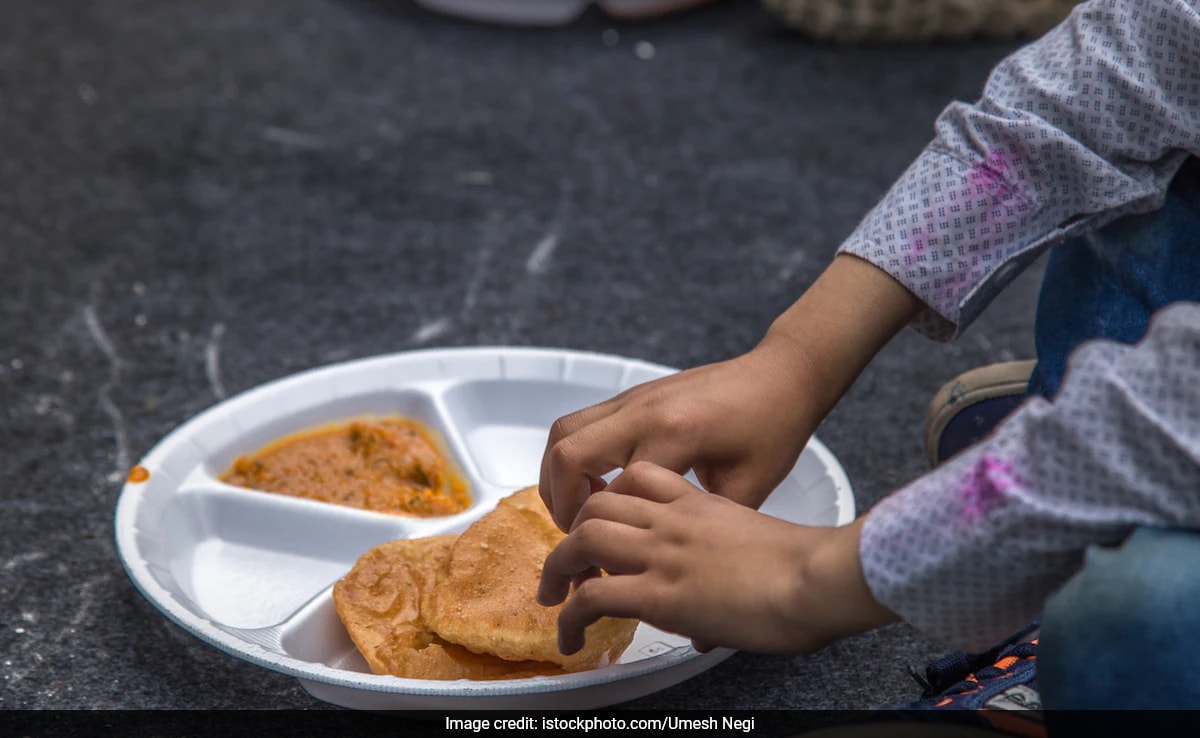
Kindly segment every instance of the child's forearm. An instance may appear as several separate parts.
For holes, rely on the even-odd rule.
[[[916,316],[924,306],[917,297],[883,270],[855,256],[843,254],[836,257],[809,289],[786,311],[775,320],[760,345],[760,349],[788,354],[791,363],[806,370],[794,374],[803,380],[817,379],[804,388],[818,422],[828,413],[868,363],[888,341]]]

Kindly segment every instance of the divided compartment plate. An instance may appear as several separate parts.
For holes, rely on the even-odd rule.
[[[371,673],[338,619],[331,597],[332,586],[369,548],[389,540],[462,531],[512,491],[535,484],[548,429],[555,419],[676,370],[628,358],[584,352],[530,348],[465,348],[404,352],[317,368],[264,384],[212,407],[168,434],[140,462],[150,476],[125,483],[116,507],[115,530],[118,553],[136,588],[167,617],[205,642],[248,662],[296,677],[313,697],[345,707],[373,710],[536,709],[588,709],[617,704],[669,687],[704,671],[733,654],[726,648],[699,655],[688,640],[641,623],[631,645],[615,665],[561,676],[491,681],[406,679]],[[460,514],[430,518],[396,516],[233,487],[217,479],[238,455],[254,452],[271,441],[302,430],[355,417],[402,415],[421,421],[438,435],[443,451],[468,482],[473,504]],[[854,500],[846,474],[829,450],[814,437],[791,472],[761,508],[764,513],[805,525],[844,525],[854,518]]]

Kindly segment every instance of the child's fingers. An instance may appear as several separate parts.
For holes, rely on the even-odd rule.
[[[575,589],[581,586],[586,581],[591,578],[602,576],[602,573],[600,569],[596,567],[589,567],[588,569],[573,576],[572,578],[570,588]]]
[[[603,486],[602,476],[625,465],[633,450],[633,440],[619,425],[611,421],[611,405],[605,403],[559,419],[551,429],[541,464],[539,480],[539,492],[557,525],[564,531],[569,530],[575,516],[592,491]]]
[[[760,474],[755,474],[757,470],[745,465],[727,467],[709,465],[695,469],[698,481],[708,491],[753,509],[758,509],[772,490],[783,479],[767,478]]]
[[[624,495],[657,503],[668,503],[686,494],[703,492],[672,469],[651,461],[639,460],[630,463],[605,489],[611,493]]]
[[[580,510],[572,526],[572,532],[587,520],[598,519],[607,520],[640,529],[650,529],[656,512],[654,508],[658,504],[642,497],[629,494],[623,494],[611,488],[605,488],[604,490],[592,493]]]
[[[646,531],[609,520],[593,518],[583,522],[569,535],[558,544],[545,560],[536,601],[546,606],[553,606],[566,599],[571,582],[579,575],[597,567],[615,575],[643,570]]]
[[[579,429],[549,446],[543,460],[540,492],[560,529],[567,531],[592,492],[608,488],[599,477],[618,468],[623,469],[618,479],[625,478],[624,484],[632,494],[659,502],[661,496],[645,485],[653,485],[670,475],[679,478],[672,470],[685,471],[688,464],[685,450],[669,440],[652,440],[639,444],[636,440],[636,432],[625,423],[623,415],[609,415]],[[630,473],[641,465],[660,467],[661,474]]]
[[[692,639],[692,648],[699,653],[706,653],[714,649],[715,646],[700,640]]]
[[[626,576],[613,576],[590,579],[573,594],[560,613],[558,621],[559,631],[559,650],[566,655],[574,653],[584,647],[586,627],[605,616],[635,618],[640,618],[643,598],[637,592],[638,575]]]

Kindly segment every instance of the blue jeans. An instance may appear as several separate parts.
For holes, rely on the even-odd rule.
[[[1081,571],[1048,600],[1042,618],[1037,664],[1039,692],[1046,708],[1095,709],[1114,708],[1135,709],[1200,707],[1200,634],[1197,630],[1200,611],[1200,532],[1139,528],[1118,548],[1090,548]]]
[[[1070,352],[1082,342],[1099,337],[1132,345],[1145,334],[1151,315],[1172,302],[1200,300],[1200,159],[1190,158],[1172,182],[1163,208],[1157,212],[1127,216],[1088,236],[1064,242],[1050,249],[1035,317],[1035,343],[1038,362],[1028,388],[1029,393],[1053,398],[1063,377]]]
[[[1038,685],[1045,708],[1200,708],[1200,532],[1139,528],[1119,548],[1090,548],[1081,570],[1048,600],[1042,618],[1038,655]],[[1142,337],[1154,312],[1175,301],[1200,301],[1200,161],[1192,157],[1173,180],[1164,208],[1154,213],[1126,216],[1090,236],[1061,243],[1051,250],[1037,309],[1035,331],[1038,365],[1030,382],[1029,393],[1053,397],[1061,382],[1070,352],[1083,341],[1099,337],[1132,344]]]

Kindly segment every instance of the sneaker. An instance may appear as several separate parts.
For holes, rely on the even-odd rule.
[[[868,717],[837,726],[799,734],[795,738],[891,738],[997,738],[1001,736],[1029,738],[1047,738],[1047,732],[1036,680],[1036,657],[1041,619],[1035,619],[988,652],[972,656],[960,651],[951,651],[919,672],[911,666],[908,671],[923,688],[920,697],[902,705],[873,712]]]
[[[972,656],[959,651],[952,651],[926,667],[923,674],[910,667],[910,672],[924,690],[919,698],[887,713],[901,712],[906,719],[915,721],[951,722],[991,729],[1005,734],[1038,738],[1046,736],[1045,722],[1036,680],[1036,658],[1040,620],[1035,619],[1000,645],[986,653]]]
[[[539,26],[556,26],[569,24],[581,15],[592,4],[593,0],[415,0],[419,5],[436,12],[482,22],[510,25]],[[715,0],[594,0],[595,4],[612,17],[627,20],[642,19],[664,15],[708,3]]]
[[[780,16],[784,24],[813,38],[846,42],[869,41],[922,41],[934,39],[959,39],[981,36],[998,38],[1037,37],[1062,21],[1081,0],[764,0],[765,6]]]
[[[932,400],[926,412],[924,427],[925,453],[931,465],[936,466],[957,453],[981,440],[1024,401],[1029,381],[1037,361],[1029,360],[994,364],[978,368],[960,375],[943,386]]]

